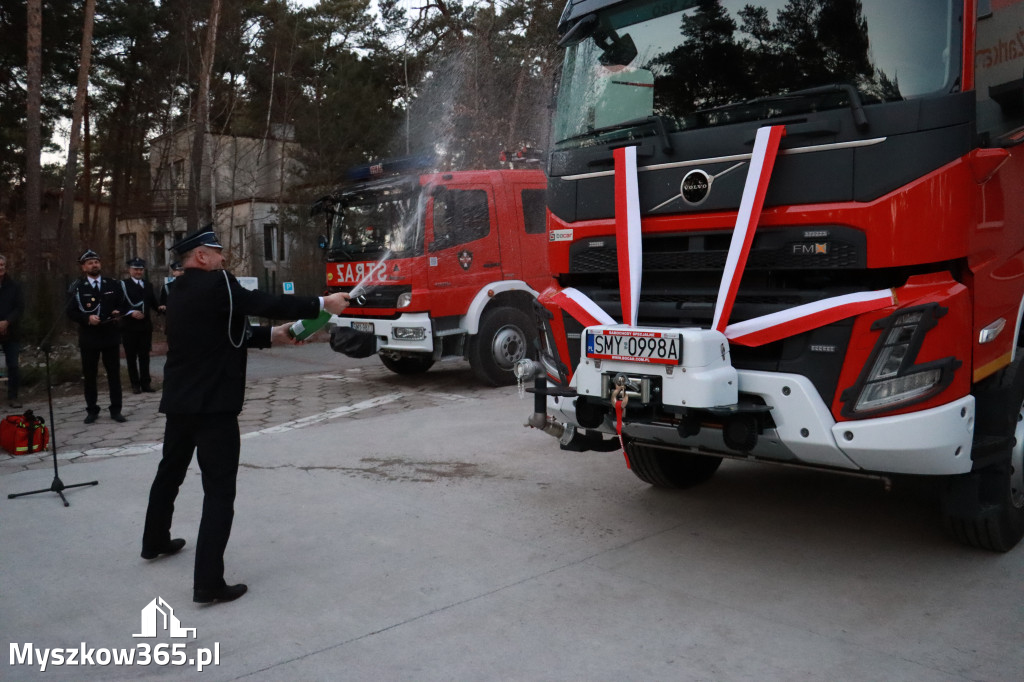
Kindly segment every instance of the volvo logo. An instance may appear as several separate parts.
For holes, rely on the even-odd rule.
[[[680,190],[680,194],[687,203],[696,205],[702,203],[708,196],[712,180],[710,176],[704,171],[699,169],[688,172],[684,177],[681,183]]]
[[[686,203],[692,205],[699,205],[707,199],[714,181],[734,170],[743,166],[745,162],[739,162],[713,175],[701,169],[690,170],[682,179],[678,193],[653,207],[649,211],[656,211],[681,198]]]

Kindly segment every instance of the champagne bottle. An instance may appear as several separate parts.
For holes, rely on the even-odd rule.
[[[322,310],[316,318],[296,321],[288,328],[287,332],[289,336],[299,341],[304,341],[321,329],[328,323],[332,316],[332,314],[326,310]]]

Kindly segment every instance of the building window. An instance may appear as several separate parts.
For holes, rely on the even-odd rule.
[[[167,264],[166,255],[167,251],[166,234],[162,232],[152,232],[150,235],[151,246],[151,262],[153,267],[161,267]]]
[[[270,262],[275,262],[280,260],[283,255],[283,239],[277,223],[265,223],[263,227],[264,237],[264,260]]]
[[[234,229],[232,248],[236,253],[245,254],[245,248],[246,224],[242,223],[243,224],[236,224],[233,229]]]
[[[126,261],[137,257],[137,249],[136,234],[125,234],[120,236],[120,241],[121,251]]]
[[[185,168],[184,159],[173,161],[172,170],[172,183],[175,188],[182,189],[186,187]]]

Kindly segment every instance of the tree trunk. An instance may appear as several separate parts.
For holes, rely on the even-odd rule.
[[[42,248],[41,205],[41,122],[42,0],[27,0],[27,90],[26,173],[25,276],[24,280],[29,286],[25,287],[27,309],[37,320],[41,319],[40,293],[42,289],[39,285],[43,277],[46,249]]]
[[[96,243],[95,227],[90,219],[91,195],[91,134],[89,104],[89,99],[87,94],[84,101],[83,120],[84,131],[83,148],[83,178],[82,187],[84,192],[82,218],[82,239],[87,243],[91,244]]]
[[[198,230],[200,223],[200,209],[202,170],[204,165],[204,144],[209,122],[209,93],[211,76],[216,49],[216,37],[220,12],[221,0],[212,0],[206,36],[201,59],[201,68],[194,134],[191,156],[191,167],[188,198],[187,227],[189,233]]]
[[[86,96],[88,87],[92,48],[93,23],[95,11],[95,0],[86,0],[84,14],[81,54],[76,93],[72,111],[72,120],[64,182],[61,210],[57,231],[57,248],[58,262],[62,268],[69,264],[68,252],[70,243],[71,225],[73,219],[74,199],[78,149]],[[114,254],[107,254],[108,259]]]

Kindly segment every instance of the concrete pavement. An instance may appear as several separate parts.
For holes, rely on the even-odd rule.
[[[6,658],[0,665],[3,680],[39,679],[382,680],[879,680],[1018,680],[1024,665],[1023,549],[997,556],[952,545],[938,530],[929,486],[899,483],[889,495],[872,482],[727,462],[709,484],[684,493],[649,488],[627,472],[620,454],[562,453],[553,439],[521,426],[533,403],[510,389],[481,389],[463,363],[446,363],[419,377],[398,377],[370,360],[283,377],[268,369],[250,383],[234,533],[226,556],[228,580],[249,583],[250,593],[233,603],[204,606],[191,603],[191,572],[202,493],[194,465],[178,499],[175,532],[189,542],[181,554],[147,563],[138,557],[142,520],[162,429],[155,396],[131,397],[126,425],[105,421],[80,429],[81,401],[56,406],[62,481],[100,480],[98,487],[68,490],[69,509],[52,492],[8,501],[7,494],[50,485],[49,460],[0,460],[0,633]],[[183,628],[195,628],[195,635],[146,637],[144,609],[160,596]],[[161,643],[168,658],[185,665],[117,665],[96,660],[118,649],[153,653]],[[92,666],[40,665],[35,650],[91,651]],[[320,349],[285,349],[255,361],[301,365]],[[219,653],[219,663],[197,673],[193,662],[207,651]]]

